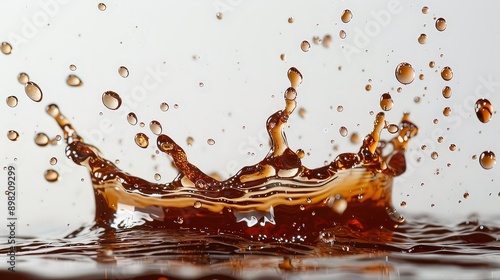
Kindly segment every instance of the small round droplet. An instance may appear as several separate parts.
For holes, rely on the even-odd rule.
[[[199,82],[199,87],[204,87],[204,83],[203,82]]]
[[[72,64],[69,66],[70,71],[76,71],[77,69],[76,65]]]
[[[52,169],[48,169],[50,170],[46,170],[44,175],[45,179],[49,182],[55,182],[59,179],[59,175],[58,172]]]
[[[446,116],[450,116],[451,112],[451,108],[449,107],[445,107],[443,110],[443,115]]]
[[[345,30],[340,30],[339,32],[339,36],[341,39],[345,39],[346,38],[346,34]]]
[[[215,140],[211,138],[210,137],[207,141],[207,144],[210,145],[214,145],[215,144]]]
[[[297,156],[301,159],[304,158],[305,154],[305,153],[302,149],[298,149],[296,152]]]
[[[297,68],[293,67],[292,67],[288,70],[287,75],[289,80],[291,84],[291,87],[295,89],[296,90],[300,84],[301,84],[303,79],[302,75]]]
[[[496,159],[495,154],[491,151],[485,151],[483,152],[482,152],[479,158],[480,166],[481,164],[482,168],[487,169],[487,170],[493,168],[496,163]]]
[[[285,61],[285,57],[286,59],[285,54],[280,54],[280,59],[283,61]]]
[[[290,24],[294,22],[294,18],[293,17],[289,17],[288,19],[288,23],[290,23]]]
[[[429,67],[432,68],[436,67],[435,66],[435,62],[434,61],[430,61],[429,63]]]
[[[434,160],[436,160],[438,157],[439,156],[437,152],[435,152],[435,151],[431,153],[431,158]]]
[[[422,9],[422,13],[425,14],[427,14],[429,9],[427,6],[424,6]]]
[[[490,121],[494,113],[493,108],[489,100],[480,98],[476,101],[475,106],[475,110],[477,118],[483,123],[486,123]]]
[[[154,175],[154,179],[157,181],[161,180],[161,175],[159,173],[155,173]]]
[[[320,44],[322,41],[320,37],[318,36],[314,36],[313,39],[313,43],[318,44]]]
[[[395,72],[396,77],[399,82],[403,84],[409,84],[414,81],[415,76],[415,72],[413,68],[409,63],[403,62],[398,65]]]
[[[358,144],[360,142],[360,138],[359,134],[355,132],[356,133],[352,133],[350,138],[350,142],[354,144]]]
[[[52,157],[49,162],[51,166],[52,165],[56,165],[58,162],[57,158],[56,157]]]
[[[303,42],[302,40],[301,47],[300,45],[302,51],[304,52],[308,52],[310,49],[310,43],[308,41],[304,40]]]
[[[329,36],[328,34],[323,37],[322,43],[324,47],[329,48],[332,43],[333,40],[330,34]]]
[[[456,149],[456,145],[454,144],[450,144],[449,149],[451,151],[455,151]]]
[[[452,79],[453,77],[453,73],[451,68],[447,66],[443,68],[441,72],[441,76],[443,80],[448,81]]]
[[[202,204],[202,202],[198,200],[197,199],[194,203],[194,208],[198,209],[201,208]]]
[[[390,94],[388,93],[384,93],[380,98],[380,106],[382,110],[386,111],[390,111],[393,107],[394,102]]]
[[[342,126],[341,128],[340,126],[339,132],[342,137],[346,137],[348,134],[348,129],[346,127]]]
[[[149,143],[149,139],[148,136],[143,133],[137,133],[135,136],[135,142],[139,147],[144,148],[144,149],[148,147]]]
[[[35,137],[34,142],[35,140],[35,144],[37,144],[39,146],[45,146],[49,144],[50,140],[48,136],[44,133],[38,133]]]
[[[137,116],[136,117],[135,113],[131,112],[127,115],[127,119],[128,123],[132,125],[136,125],[138,121]]]
[[[19,136],[18,132],[13,130],[9,130],[7,134],[8,139],[12,141],[16,141],[17,140]]]
[[[421,44],[425,44],[427,41],[427,35],[425,34],[420,34],[420,36],[418,38],[418,42]]]
[[[438,18],[436,21],[435,25],[437,30],[440,31],[444,31],[446,29],[447,25],[446,20],[443,18]]]
[[[407,205],[408,204],[404,201],[403,200],[400,204],[401,207],[406,207]]]
[[[342,112],[343,110],[343,106],[339,105],[338,107],[337,105],[337,110],[338,112]]]
[[[18,104],[18,100],[16,96],[9,96],[8,98],[7,96],[6,102],[9,107],[13,108],[17,106]]]
[[[365,86],[365,90],[367,91],[370,91],[372,87],[370,84],[368,84]]]
[[[399,126],[395,124],[391,124],[387,126],[387,129],[389,133],[394,134],[398,132],[399,130]]]
[[[43,96],[43,94],[41,90],[37,84],[31,81],[29,81],[28,83],[27,81],[25,88],[25,92],[30,99],[36,102],[40,102],[42,100]]]
[[[195,187],[199,188],[200,189],[205,189],[207,186],[205,182],[206,181],[204,181],[201,179],[197,180],[195,183]]]
[[[120,107],[122,102],[121,98],[118,93],[111,91],[107,91],[103,93],[102,97],[102,101],[105,106],[106,107],[111,110],[116,110]]]
[[[450,87],[449,86],[445,86],[442,91],[442,93],[443,97],[447,99],[451,97],[452,93],[452,91]]]
[[[223,13],[219,12],[217,14],[216,12],[216,17],[218,20],[222,20],[223,18]]]
[[[70,86],[74,87],[81,86],[83,84],[81,80],[78,76],[74,75],[69,75],[67,78],[66,83]]]
[[[307,113],[306,109],[305,109],[301,107],[300,109],[299,107],[298,113],[301,118],[305,118],[307,114]]]
[[[22,85],[26,85],[29,81],[29,75],[26,73],[23,72],[19,74],[17,78],[19,83],[24,84]]]
[[[193,137],[187,137],[186,141],[188,146],[192,146],[194,144],[194,140]]]
[[[343,23],[347,23],[351,21],[352,17],[353,16],[351,11],[347,9],[342,13],[341,19]]]
[[[156,135],[160,135],[162,131],[162,127],[159,121],[154,120],[150,122],[149,126],[151,131]]]
[[[425,75],[424,74],[420,74],[419,77],[420,80],[424,80],[425,79]]]
[[[3,54],[7,55],[11,54],[12,50],[12,45],[11,47],[10,43],[6,42],[2,42],[0,46],[0,49]]]
[[[422,145],[421,148],[421,150],[426,150],[427,146],[426,145]]]
[[[303,211],[305,210],[305,206],[304,205],[300,205],[299,208],[302,212]]]
[[[444,141],[444,137],[440,136],[439,136],[437,140],[439,142],[437,143],[442,143]]]
[[[169,106],[168,103],[164,102],[163,101],[160,105],[160,110],[164,112],[168,111],[169,110]]]
[[[101,11],[105,11],[107,7],[106,6],[104,3],[99,3],[98,5],[98,9]]]
[[[120,66],[118,69],[118,71],[119,75],[123,78],[127,78],[129,76],[129,72],[128,68],[124,66]]]
[[[471,195],[467,192],[466,191],[463,195],[464,199],[468,199],[470,196]]]
[[[342,214],[346,209],[348,205],[348,204],[347,200],[343,198],[338,198],[340,199],[335,199],[333,202],[332,209],[339,214]]]

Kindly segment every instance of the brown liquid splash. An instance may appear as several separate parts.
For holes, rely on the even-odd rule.
[[[89,170],[94,189],[96,208],[95,222],[99,227],[120,229],[141,226],[152,228],[187,229],[206,233],[235,235],[258,241],[271,242],[318,242],[322,231],[341,225],[347,225],[361,232],[375,229],[395,227],[405,219],[396,217],[391,201],[391,194],[393,177],[402,174],[406,168],[404,152],[411,137],[415,136],[418,128],[408,120],[409,115],[405,114],[399,126],[398,136],[389,141],[380,141],[380,134],[387,126],[383,112],[376,115],[373,131],[364,138],[358,153],[345,153],[338,155],[334,161],[322,167],[310,169],[302,165],[300,156],[289,147],[284,130],[289,118],[296,107],[297,88],[302,83],[302,76],[296,68],[291,68],[287,73],[292,86],[285,91],[285,108],[272,114],[267,121],[266,126],[271,142],[271,149],[262,161],[254,165],[244,167],[225,181],[208,175],[189,162],[183,149],[167,135],[161,133],[156,140],[158,150],[171,157],[180,174],[170,183],[152,183],[121,170],[111,161],[105,159],[97,148],[85,142],[54,104],[48,106],[47,111],[58,123],[63,131],[67,144],[66,155],[77,164],[84,166]]]

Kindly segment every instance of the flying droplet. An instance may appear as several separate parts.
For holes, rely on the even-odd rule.
[[[434,61],[430,61],[429,63],[429,67],[432,68],[436,67],[435,66],[435,62]]]
[[[399,82],[403,84],[409,84],[414,81],[415,76],[415,72],[411,65],[409,63],[403,62],[398,65],[395,72],[396,77]]]
[[[198,200],[197,199],[194,203],[194,208],[198,209],[201,208],[202,204],[202,202]]]
[[[199,87],[204,87],[204,83],[203,82],[199,82]]]
[[[360,142],[360,138],[359,134],[355,132],[356,133],[352,133],[350,138],[350,142],[354,144],[358,144]]]
[[[56,157],[52,157],[49,162],[51,166],[52,165],[56,165],[58,162],[57,158]]]
[[[135,142],[139,147],[144,148],[144,149],[148,147],[149,143],[149,139],[148,136],[143,133],[137,133],[135,136]]]
[[[164,102],[163,101],[160,105],[160,110],[164,112],[168,111],[169,110],[169,106],[168,103]]]
[[[370,84],[368,84],[365,86],[365,90],[367,91],[370,91],[372,87]]]
[[[445,116],[449,116],[451,113],[451,108],[449,107],[445,107],[443,110],[443,115]]]
[[[104,3],[99,3],[98,5],[98,9],[101,11],[105,11],[107,7],[106,6]]]
[[[303,42],[302,40],[301,46],[301,50],[304,52],[308,52],[310,49],[310,43],[308,41],[304,40]]]
[[[302,75],[297,68],[293,67],[292,67],[288,70],[287,75],[289,80],[291,84],[291,87],[295,89],[296,90],[300,84],[301,84],[303,79]]]
[[[301,118],[305,118],[307,114],[307,112],[304,108],[300,107],[302,108],[299,108],[298,113]]]
[[[218,20],[222,20],[223,18],[223,13],[219,12],[217,14],[216,12],[216,17]]]
[[[463,195],[464,199],[468,199],[470,196],[471,195],[467,192],[466,191]]]
[[[342,112],[343,110],[343,106],[339,105],[338,107],[337,105],[337,112]]]
[[[42,100],[43,96],[43,94],[41,90],[37,84],[31,81],[29,81],[28,83],[27,81],[25,88],[25,92],[30,99],[36,102],[40,102]]]
[[[342,214],[346,209],[348,205],[348,203],[346,199],[342,198],[338,199],[335,199],[333,202],[332,209],[339,214]]]
[[[394,102],[390,94],[388,93],[384,93],[380,98],[380,105],[381,109],[385,111],[389,111],[392,109]]]
[[[290,24],[294,22],[294,18],[293,17],[289,17],[288,19],[288,23],[290,23]]]
[[[443,97],[447,99],[451,97],[452,93],[452,91],[450,87],[449,86],[445,86],[442,91],[442,93]]]
[[[431,153],[431,158],[434,160],[436,160],[438,157],[439,156],[437,152],[435,152],[435,151]]]
[[[318,36],[314,36],[313,39],[313,43],[318,44],[320,44],[322,41],[320,37]]]
[[[340,126],[339,132],[342,137],[346,137],[348,134],[348,129],[346,127],[342,126],[341,128]]]
[[[210,137],[207,141],[208,145],[214,145],[215,144],[215,140],[211,138]]]
[[[70,71],[76,71],[77,69],[76,65],[72,64],[69,66]]]
[[[341,39],[345,39],[346,37],[346,32],[344,30],[340,30],[339,32],[339,36]]]
[[[447,28],[447,24],[445,19],[443,18],[438,18],[436,21],[435,25],[437,30],[439,31],[443,31]]]
[[[399,130],[399,126],[395,124],[391,124],[387,126],[387,129],[389,133],[394,134],[398,132]]]
[[[280,59],[283,61],[285,61],[285,54],[280,54]]]
[[[184,222],[183,218],[181,217],[177,217],[176,222],[176,223],[181,224]]]
[[[7,55],[11,54],[12,50],[12,46],[7,42],[2,42],[0,46],[0,49],[3,54]]]
[[[127,78],[129,76],[129,72],[128,68],[124,66],[120,66],[118,69],[118,71],[119,75],[123,78]]]
[[[443,68],[441,72],[441,77],[444,79],[442,80],[448,81],[452,79],[453,77],[453,73],[451,68],[447,66]]]
[[[48,136],[44,133],[38,133],[35,137],[34,142],[39,146],[45,146],[49,144],[50,140]]]
[[[290,87],[285,91],[284,96],[287,101],[292,101],[296,99],[297,94],[296,90],[292,87]]]
[[[69,75],[67,78],[66,83],[70,86],[74,87],[81,86],[83,84],[80,78],[75,75]]]
[[[17,106],[18,104],[18,100],[16,96],[9,96],[8,98],[7,96],[6,102],[9,107],[13,108]]]
[[[493,108],[489,100],[481,98],[476,101],[475,106],[475,110],[477,118],[483,123],[486,123],[490,121],[494,113]]]
[[[19,74],[17,78],[19,83],[20,83],[24,85],[29,82],[29,75],[26,73],[23,72]]]
[[[154,175],[154,179],[157,181],[161,180],[161,175],[159,173],[155,173]]]
[[[455,151],[456,149],[456,145],[454,144],[450,144],[449,149],[451,151]]]
[[[128,123],[132,125],[136,125],[138,121],[137,116],[136,117],[135,113],[131,112],[127,115],[127,119]]]
[[[322,43],[324,47],[329,48],[333,40],[331,36],[331,35],[326,34],[323,38]]]
[[[404,201],[403,200],[400,204],[401,207],[406,207],[407,205],[408,204]]]
[[[427,6],[424,6],[422,9],[422,13],[425,14],[427,14],[429,9]]]
[[[186,141],[188,146],[192,146],[194,144],[194,140],[193,137],[187,137]]]
[[[58,172],[52,169],[48,169],[50,170],[46,170],[44,175],[45,179],[49,182],[55,182],[59,179],[59,175]]]
[[[162,131],[162,127],[159,121],[154,120],[150,122],[149,126],[151,131],[156,135],[160,135]]]
[[[346,9],[342,14],[341,19],[343,23],[347,23],[350,22],[353,16],[350,10]]]
[[[111,110],[116,110],[120,107],[122,102],[121,98],[118,93],[111,91],[107,91],[102,94],[102,101],[105,106],[106,107]]]
[[[495,154],[491,151],[485,151],[483,152],[482,152],[479,158],[480,165],[485,169],[489,169],[493,168],[496,163],[496,159]]]
[[[7,134],[8,139],[12,141],[16,141],[17,140],[19,136],[18,132],[13,130],[9,130]]]
[[[421,44],[425,44],[427,41],[427,35],[425,34],[420,34],[420,36],[418,38],[418,42]]]

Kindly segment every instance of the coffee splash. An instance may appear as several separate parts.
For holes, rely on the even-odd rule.
[[[402,174],[406,168],[404,153],[411,138],[417,134],[418,129],[409,119],[409,115],[405,114],[397,129],[391,132],[399,134],[390,141],[380,141],[381,132],[389,127],[382,111],[376,115],[373,131],[364,138],[358,153],[345,153],[338,155],[334,161],[322,167],[310,169],[302,165],[301,157],[289,147],[284,130],[288,119],[297,107],[297,90],[303,79],[301,73],[295,68],[290,68],[287,74],[291,84],[284,94],[285,108],[274,113],[267,119],[266,126],[271,142],[270,150],[263,160],[254,165],[244,167],[225,181],[208,175],[189,162],[186,154],[179,144],[158,130],[156,142],[158,149],[171,158],[180,174],[170,183],[153,183],[127,173],[105,158],[97,148],[85,142],[55,104],[49,105],[45,111],[57,121],[62,130],[67,144],[66,155],[77,164],[84,166],[89,170],[94,189],[96,208],[95,222],[99,227],[120,229],[138,226],[157,228],[189,229],[214,234],[234,234],[254,240],[269,242],[316,242],[320,237],[320,231],[344,224],[363,230],[397,227],[404,219],[395,216],[395,211],[391,203],[392,177]]]

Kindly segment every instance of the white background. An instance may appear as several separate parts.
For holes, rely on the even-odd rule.
[[[390,122],[398,123],[404,111],[411,111],[411,118],[421,130],[410,146],[407,173],[395,180],[393,195],[395,207],[408,219],[425,214],[431,215],[446,223],[459,223],[475,212],[481,217],[498,216],[500,209],[499,166],[485,171],[473,157],[488,149],[500,154],[498,118],[496,114],[488,124],[480,123],[475,116],[473,106],[478,97],[487,97],[495,108],[500,102],[499,40],[500,22],[497,18],[498,5],[493,1],[485,1],[480,4],[452,1],[346,1],[248,1],[241,0],[185,1],[105,2],[107,9],[101,12],[95,1],[69,2],[45,1],[10,1],[2,5],[0,20],[0,40],[13,44],[12,55],[0,55],[0,94],[4,100],[11,95],[18,96],[19,104],[15,109],[0,103],[0,127],[1,167],[15,163],[18,168],[18,235],[61,235],[92,221],[94,208],[92,188],[85,168],[77,166],[64,157],[64,145],[40,148],[33,141],[36,132],[44,132],[52,137],[61,133],[55,122],[43,111],[47,104],[56,103],[86,140],[100,148],[108,160],[120,160],[118,166],[128,172],[152,181],[155,172],[162,174],[162,183],[177,175],[168,158],[160,155],[153,159],[155,138],[146,125],[154,118],[162,123],[164,131],[185,148],[192,163],[208,173],[215,172],[228,176],[244,166],[258,162],[268,151],[266,137],[262,137],[267,117],[284,106],[282,94],[289,85],[285,72],[293,65],[305,76],[298,93],[298,105],[307,111],[305,119],[294,113],[286,132],[290,147],[295,150],[300,148],[309,153],[303,160],[305,166],[316,167],[333,160],[339,152],[355,152],[360,147],[339,135],[341,125],[363,136],[371,131],[374,118],[369,111],[380,112],[379,101],[381,93],[390,92],[395,102],[394,108],[385,114]],[[25,71],[43,89],[44,97],[39,104],[28,99],[16,76]],[[418,77],[409,85],[401,85],[395,78],[394,69],[401,61],[412,64]],[[125,101],[118,111],[106,110],[101,101],[101,94],[108,89],[118,92]],[[152,143],[148,149],[142,150],[133,143],[136,132],[148,133]],[[314,44],[311,38],[328,34],[334,38],[330,48]],[[46,182],[42,174],[49,168],[56,169],[62,177],[55,183]],[[132,126],[127,123],[125,114],[134,111],[146,127]],[[84,84],[80,87],[70,87],[64,82],[70,73],[79,76]],[[448,82],[441,79],[439,72],[445,65],[453,68],[454,78]],[[434,28],[435,18],[444,17],[449,25],[443,33]],[[346,24],[341,22],[340,17],[344,9],[352,10],[353,20]],[[6,133],[13,128],[21,134],[16,142],[7,140]],[[453,96],[445,100],[440,91],[446,84],[452,88]],[[6,219],[6,197],[0,199],[0,219]],[[129,78],[119,77],[117,70],[122,64],[130,70]],[[299,46],[304,39],[311,43],[311,49],[304,53]],[[416,41],[421,33],[427,33],[428,41],[424,46]],[[452,107],[452,115],[444,118],[442,111],[445,106]],[[171,105],[166,113],[158,108],[162,101]],[[188,147],[186,143],[187,137],[194,137],[194,146]],[[54,156],[60,160],[52,167],[48,160]],[[342,41],[338,35],[343,28],[348,36]],[[448,148],[452,142],[458,146],[453,153]],[[440,154],[436,161],[430,155],[434,150]],[[428,15],[421,12],[422,6],[429,6]],[[78,67],[74,73],[68,69],[71,63]],[[216,141],[215,146],[206,144],[210,137]],[[223,20],[217,20],[216,12],[223,12]],[[330,140],[334,140],[339,149],[335,152]],[[343,105],[343,113],[336,112],[337,105]],[[0,177],[5,188],[6,171]],[[433,70],[428,65],[431,60],[437,63]],[[436,142],[439,135],[444,137],[444,143]],[[421,103],[413,102],[416,96],[421,96]],[[371,91],[364,90],[367,83],[372,85]],[[467,200],[462,196],[465,192],[471,193]],[[6,228],[0,227],[0,234],[6,234]],[[405,208],[399,206],[403,200],[408,204]],[[285,54],[285,61],[280,60],[280,54]],[[424,80],[417,79],[422,72]]]

